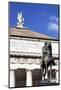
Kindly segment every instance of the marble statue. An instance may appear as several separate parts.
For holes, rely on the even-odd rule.
[[[17,14],[17,20],[18,18],[17,27],[18,27],[22,28],[24,24],[24,22],[23,13],[21,12]]]

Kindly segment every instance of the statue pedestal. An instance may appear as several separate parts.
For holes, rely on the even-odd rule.
[[[53,81],[54,82],[52,82],[46,79],[45,80],[41,80],[39,84],[39,86],[43,86],[54,85],[58,85],[60,84]]]
[[[49,80],[45,79],[46,80],[41,80],[40,83],[40,85],[43,85],[41,86],[49,84],[51,82]]]

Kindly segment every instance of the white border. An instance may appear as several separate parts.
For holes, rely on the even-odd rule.
[[[60,4],[61,5],[61,0],[1,0],[0,3],[0,90],[8,90],[7,85],[8,87],[8,1],[14,1],[19,2],[17,1],[22,2],[26,2],[39,3],[55,4]],[[29,90],[27,89],[32,90],[36,90],[39,89],[37,90],[43,89],[44,90],[45,89],[50,90],[48,89],[52,90],[53,89],[58,90],[59,89],[60,90],[61,86],[61,85],[59,86],[52,86],[38,87],[24,88],[14,88],[17,89],[21,90],[19,89],[24,90]],[[60,14],[61,16],[61,11]],[[61,6],[59,7],[61,8]],[[61,36],[59,37],[61,38]],[[61,43],[61,39],[60,40]],[[61,47],[61,44],[60,45]],[[60,63],[61,65],[61,62]],[[61,70],[60,71],[61,73]]]

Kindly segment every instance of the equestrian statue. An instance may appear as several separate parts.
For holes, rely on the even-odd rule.
[[[43,80],[47,79],[48,81],[48,68],[50,67],[51,70],[53,64],[53,66],[56,65],[54,61],[54,59],[52,55],[52,46],[50,41],[46,41],[44,44],[43,48],[42,49],[42,60],[41,67],[42,79]],[[51,72],[50,74],[50,79],[51,77]]]

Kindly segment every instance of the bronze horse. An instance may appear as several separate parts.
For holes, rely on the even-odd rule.
[[[46,41],[44,47],[42,49],[42,54],[43,52],[42,59],[41,68],[42,78],[46,79],[45,78],[45,77],[48,72],[48,67],[50,66],[51,69],[52,65],[54,66],[55,65],[54,58],[52,56],[52,49],[51,42]]]

